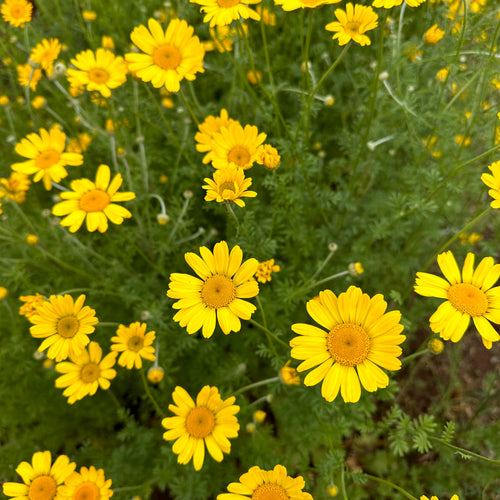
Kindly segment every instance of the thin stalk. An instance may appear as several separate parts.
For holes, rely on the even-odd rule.
[[[313,13],[315,9],[310,8],[308,14],[308,27],[306,35],[306,39],[303,57],[303,61],[302,62],[304,66],[304,72],[306,76],[306,85],[309,92],[311,89],[311,83],[309,77],[309,72],[308,68],[309,64],[309,55],[310,43],[312,34],[313,22]]]
[[[240,230],[240,225],[237,217],[234,211],[231,206],[231,204],[230,202],[226,202],[225,204],[227,209],[228,214],[231,218],[232,217],[236,224],[236,233],[235,237],[238,237]]]
[[[145,192],[148,192],[149,188],[149,179],[148,166],[144,144],[144,141],[140,141],[139,146],[140,160],[143,172],[143,183]],[[141,123],[139,115],[139,106],[138,83],[134,79],[133,84],[134,110],[135,117],[136,121],[136,126],[137,132],[140,137],[143,137]]]
[[[236,396],[242,393],[255,388],[275,382],[280,381],[280,377],[274,377],[256,382],[245,386],[239,389],[233,393],[233,396]]]
[[[485,457],[476,453],[463,448],[458,447],[444,441],[442,439],[430,436],[429,439],[435,442],[437,442],[447,447],[465,455],[481,460],[488,463],[488,464],[496,466],[500,466],[500,460],[496,460]]]
[[[304,293],[313,288],[324,283],[329,281],[349,274],[348,270],[335,274],[318,281],[310,284],[307,284],[302,287],[301,287],[295,292],[289,296],[291,298]]]
[[[194,122],[195,122],[196,126],[200,126],[200,123],[193,110],[191,106],[185,96],[182,90],[183,89],[180,89],[179,94],[185,106]]]
[[[341,489],[343,497],[343,500],[348,500],[347,491],[346,493],[345,476],[345,469],[346,468],[342,467],[341,472]]]
[[[255,326],[265,332],[268,337],[284,346],[289,351],[290,347],[286,342],[279,338],[276,334],[272,332],[267,328],[262,325],[256,321],[252,319],[248,320]]]
[[[140,369],[141,377],[145,391],[148,397],[152,403],[158,415],[162,416],[160,417],[165,417],[165,414],[161,408],[156,401],[151,392],[146,379],[145,373],[143,368]]]
[[[407,498],[411,500],[418,500],[418,499],[399,486],[389,481],[370,474],[364,473],[365,476],[375,481],[389,486],[398,491],[402,494]]]
[[[174,225],[168,239],[169,244],[172,240],[178,228],[180,223],[184,217],[187,211],[191,197],[187,197],[181,210],[181,212]]]
[[[257,295],[256,298],[257,303],[261,314],[263,325],[266,329],[267,327],[267,323],[265,314],[264,309],[261,302],[259,295]]]
[[[427,354],[430,352],[429,349],[425,348],[425,349],[413,353],[403,358],[401,358],[401,363],[404,365],[408,363],[410,361],[425,354]]]

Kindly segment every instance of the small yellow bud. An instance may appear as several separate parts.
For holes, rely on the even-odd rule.
[[[262,72],[258,70],[252,71],[254,70],[248,70],[246,75],[249,82],[254,85],[262,81]]]
[[[253,418],[256,423],[263,423],[265,419],[267,414],[264,411],[260,410],[256,410],[253,414]]]
[[[256,426],[254,422],[250,422],[246,424],[246,431],[251,434],[253,434],[255,432],[256,428]]]
[[[360,262],[349,263],[348,269],[349,273],[353,276],[358,276],[364,272],[364,268]]]
[[[148,370],[147,374],[147,378],[150,382],[154,384],[159,384],[157,383],[161,382],[164,377],[164,370],[162,367],[158,366],[153,366]]]
[[[328,496],[332,497],[336,497],[338,495],[339,491],[338,487],[336,485],[332,484],[327,487],[327,492]]]
[[[39,237],[33,234],[28,234],[26,237],[26,241],[29,245],[33,246],[37,245],[39,241]]]
[[[115,47],[113,39],[109,36],[102,36],[101,41],[101,46],[106,49],[113,50],[115,49]]]
[[[157,221],[160,225],[166,225],[169,221],[170,219],[168,215],[166,214],[160,213],[156,215]]]
[[[443,351],[444,347],[444,343],[440,340],[436,338],[431,340],[428,343],[428,349],[434,354],[439,354]]]
[[[0,286],[0,300],[2,300],[8,295],[8,291],[6,287]]]
[[[0,106],[4,106],[8,105],[10,101],[7,95],[1,95],[0,98]]]
[[[46,103],[46,99],[42,96],[35,96],[31,102],[32,106],[36,109],[39,109],[43,107]]]
[[[96,20],[97,16],[96,12],[88,10],[84,10],[83,9],[82,14],[83,19],[90,22]]]
[[[168,181],[168,176],[164,174],[161,174],[159,178],[159,182],[162,184],[166,184]]]
[[[286,385],[300,385],[300,378],[295,368],[289,366],[291,361],[289,359],[286,364],[280,369],[279,375],[282,382]]]
[[[324,102],[323,100],[324,105],[328,107],[333,106],[335,102],[335,98],[331,95],[327,95],[326,97],[325,95]]]

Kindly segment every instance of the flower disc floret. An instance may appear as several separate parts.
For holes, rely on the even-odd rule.
[[[260,20],[260,15],[256,12],[248,7],[248,4],[257,4],[261,2],[261,0],[190,0],[190,3],[194,3],[201,6],[200,11],[206,14],[205,15],[202,22],[210,22],[209,27],[212,28],[216,26],[225,26],[231,24],[232,21],[237,20],[241,18],[246,19]]]

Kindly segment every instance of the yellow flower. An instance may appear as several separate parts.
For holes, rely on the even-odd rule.
[[[308,493],[302,491],[305,486],[305,482],[302,476],[293,478],[287,475],[287,471],[285,467],[281,465],[276,465],[273,470],[268,471],[256,466],[251,467],[249,471],[240,476],[239,483],[235,482],[230,483],[227,487],[229,493],[225,493],[217,495],[217,500],[247,500],[251,499],[256,500],[272,499],[303,500],[313,500],[313,497]]]
[[[89,468],[85,467],[81,467],[80,472],[75,472],[66,479],[64,486],[62,486],[58,500],[107,500],[114,494],[110,487],[113,481],[110,479],[106,480],[103,469],[96,469],[93,465]]]
[[[46,99],[42,96],[35,96],[31,102],[31,105],[36,109],[41,109],[46,103]]]
[[[263,23],[270,26],[275,26],[276,24],[276,16],[268,7],[264,6],[264,7],[259,4],[260,5],[257,5],[255,10],[259,16],[261,16]]]
[[[463,147],[467,147],[470,145],[471,141],[470,137],[467,137],[462,134],[458,134],[455,138],[455,142],[459,145]]]
[[[24,461],[19,464],[16,471],[24,483],[12,482],[7,482],[3,483],[3,492],[6,496],[13,497],[17,500],[52,500],[59,497],[63,482],[72,474],[76,467],[75,463],[70,461],[66,455],[59,455],[53,464],[50,451],[35,452],[32,457],[32,465]]]
[[[300,378],[295,368],[289,366],[291,362],[289,359],[284,366],[280,370],[279,375],[282,382],[286,385],[300,385]]]
[[[38,83],[42,76],[42,72],[40,68],[36,68],[32,67],[29,63],[25,63],[27,64],[17,66],[18,77],[18,81],[21,86],[25,87],[29,87],[32,91],[35,91]]]
[[[319,7],[323,5],[330,4],[338,3],[342,0],[275,0],[275,4],[282,6],[284,11],[292,11],[301,8],[314,8]]]
[[[252,85],[256,85],[258,83],[262,81],[262,72],[258,70],[252,71],[254,70],[248,70],[246,74],[248,80]]]
[[[452,496],[450,500],[459,500],[458,494],[457,496],[456,494]],[[429,498],[427,496],[423,495],[420,498],[420,500],[429,500]],[[431,496],[430,500],[439,500],[438,497],[433,495],[434,496]]]
[[[188,25],[185,20],[175,19],[171,20],[165,32],[156,19],[150,18],[148,23],[149,30],[143,25],[134,28],[130,36],[133,43],[145,53],[129,53],[125,56],[130,71],[135,73],[137,77],[146,82],[151,82],[155,88],[165,87],[169,92],[176,92],[180,90],[180,81],[185,78],[190,81],[195,80],[197,72],[204,72],[203,61],[205,52],[198,36],[193,36],[194,28]]]
[[[26,237],[26,241],[29,245],[34,246],[36,246],[37,245],[39,241],[39,237],[33,234],[28,234]]]
[[[33,5],[32,3],[25,0],[5,0],[1,6],[1,13],[4,20],[11,25],[17,27],[24,27],[25,22],[30,22],[31,20]]]
[[[435,77],[438,81],[443,82],[446,80],[449,74],[450,68],[451,67],[447,66],[446,67],[441,69],[437,72]]]
[[[246,19],[250,18],[259,21],[261,16],[248,7],[247,4],[256,4],[261,2],[261,0],[190,0],[190,3],[194,3],[202,6],[200,11],[206,14],[205,15],[202,22],[210,22],[209,27],[230,25],[233,20]]]
[[[101,38],[101,44],[102,48],[110,50],[114,50],[115,49],[115,45],[113,40],[112,37],[104,35]]]
[[[372,44],[365,32],[376,28],[378,24],[378,16],[371,7],[364,6],[359,4],[354,5],[351,3],[347,3],[345,11],[339,8],[335,10],[335,15],[338,21],[332,22],[325,26],[325,30],[337,32],[331,37],[338,40],[340,46],[347,44],[351,40],[363,46]]]
[[[271,279],[272,272],[280,272],[280,266],[275,264],[274,258],[266,261],[259,263],[255,276],[257,280],[262,283],[270,282],[272,278]]]
[[[332,497],[336,497],[337,496],[339,491],[338,487],[334,484],[330,484],[327,488],[327,492],[328,496]]]
[[[25,316],[29,318],[34,315],[35,315],[38,307],[39,306],[48,300],[43,296],[37,292],[35,295],[24,296],[20,296],[18,299],[25,303],[19,307],[19,314]]]
[[[216,26],[209,29],[211,40],[202,42],[205,51],[210,51],[217,50],[222,53],[232,51],[234,43],[232,37],[237,33],[235,29],[228,26]],[[243,29],[245,30],[246,25],[242,25]]]
[[[97,342],[89,342],[88,350],[84,348],[80,355],[76,356],[71,356],[71,362],[67,362],[58,363],[55,368],[57,372],[64,374],[55,380],[55,386],[58,388],[65,388],[63,395],[68,397],[68,404],[72,404],[88,395],[93,396],[99,387],[106,391],[110,386],[110,380],[116,377],[116,372],[112,367],[115,365],[117,352],[110,352],[102,359],[102,349]]]
[[[26,198],[26,193],[30,186],[31,182],[26,174],[21,172],[11,172],[9,178],[0,178],[0,198],[4,197],[12,200],[18,203],[23,203]]]
[[[83,19],[89,22],[91,22],[97,19],[97,13],[93,11],[88,10],[84,10],[83,9],[82,14]]]
[[[195,271],[199,278],[186,274],[174,273],[170,274],[170,282],[167,296],[174,299],[181,299],[171,307],[179,310],[173,318],[182,327],[186,327],[188,333],[193,334],[201,328],[203,337],[208,338],[212,336],[217,321],[224,334],[228,334],[232,331],[240,331],[241,327],[240,318],[248,320],[256,309],[254,305],[244,300],[256,296],[259,291],[257,282],[252,278],[258,266],[258,261],[253,258],[249,259],[242,263],[243,255],[241,248],[237,245],[233,247],[230,253],[226,242],[222,241],[215,244],[213,253],[206,247],[200,247],[201,258],[191,251],[185,254],[186,263]]]
[[[0,286],[0,300],[2,300],[7,297],[8,293],[8,291],[6,287]]]
[[[264,422],[267,415],[265,411],[261,410],[255,410],[257,411],[253,412],[253,420],[257,423],[262,423]]]
[[[88,147],[92,141],[92,137],[88,133],[84,132],[79,134],[77,138],[70,139],[67,149],[68,153],[69,152],[83,153]]]
[[[245,207],[245,202],[240,198],[245,197],[253,197],[258,196],[256,192],[247,190],[252,183],[252,178],[245,178],[244,172],[241,168],[229,167],[218,170],[214,170],[213,179],[208,178],[203,179],[206,184],[201,187],[207,191],[205,198],[206,201],[228,202],[232,202],[241,207]]]
[[[240,407],[234,404],[235,396],[222,400],[217,388],[205,385],[198,394],[195,403],[188,393],[182,387],[177,386],[172,395],[175,405],[170,403],[169,408],[176,416],[164,418],[161,425],[168,430],[162,435],[165,440],[176,440],[171,450],[178,455],[178,463],[187,464],[192,458],[195,471],[201,470],[203,465],[206,447],[212,458],[218,462],[223,461],[223,453],[230,453],[230,443],[228,438],[237,437],[240,426],[235,415],[239,412]]]
[[[260,149],[257,160],[256,160],[258,164],[264,165],[265,169],[272,171],[278,168],[280,164],[280,160],[281,158],[276,148],[268,144],[264,144]]]
[[[116,174],[110,182],[110,168],[106,165],[100,165],[97,171],[95,183],[85,178],[72,181],[71,186],[72,191],[65,191],[60,193],[60,197],[64,200],[53,207],[52,213],[57,216],[67,216],[61,220],[61,226],[68,226],[71,233],[77,231],[86,220],[87,231],[93,232],[97,230],[102,233],[108,229],[108,219],[115,224],[121,224],[125,218],[129,218],[133,215],[122,206],[112,203],[132,200],[136,195],[132,192],[117,192],[123,181],[121,174]]]
[[[385,312],[387,304],[380,293],[371,298],[358,288],[351,285],[347,291],[337,296],[330,290],[321,291],[317,300],[313,299],[307,302],[307,311],[312,318],[327,331],[312,325],[300,323],[292,325],[292,330],[299,335],[290,341],[292,358],[303,360],[296,370],[300,372],[316,366],[304,379],[304,384],[308,386],[315,385],[322,381],[321,394],[328,401],[333,401],[340,391],[345,402],[357,402],[361,395],[361,384],[369,393],[388,386],[389,380],[387,375],[379,366],[388,370],[400,370],[401,362],[398,358],[403,351],[399,346],[406,338],[401,334],[403,327],[399,322],[402,314],[398,311]]]
[[[7,106],[10,102],[10,101],[9,97],[5,95],[1,95],[0,98],[0,106]]]
[[[117,336],[111,337],[111,350],[121,352],[120,356],[118,360],[118,364],[129,369],[137,368],[138,369],[142,368],[142,358],[152,361],[156,361],[155,350],[152,344],[155,339],[155,333],[153,330],[146,333],[147,323],[134,322],[127,327],[121,324],[117,331]]]
[[[164,376],[164,370],[162,367],[158,366],[153,366],[148,369],[147,376],[148,380],[152,383],[157,384],[163,380]]]
[[[500,161],[497,161],[488,166],[488,168],[491,172],[491,174],[485,173],[481,174],[481,179],[484,184],[490,188],[488,194],[494,199],[491,202],[491,207],[497,209],[495,208],[500,208]]]
[[[433,332],[438,333],[443,339],[458,342],[466,331],[472,319],[482,338],[483,343],[486,348],[491,349],[492,342],[500,340],[500,336],[491,323],[500,324],[500,287],[493,287],[500,276],[500,264],[494,264],[494,260],[491,256],[483,258],[474,272],[474,264],[475,255],[471,253],[467,254],[461,273],[451,250],[437,256],[438,264],[446,279],[428,273],[418,272],[415,287],[415,292],[423,296],[447,299],[430,318],[430,327]]]
[[[442,352],[444,348],[444,344],[441,340],[434,338],[429,341],[427,346],[430,351],[434,354],[438,354]]]
[[[364,269],[361,263],[359,262],[353,262],[348,265],[348,270],[351,275],[356,277],[363,273],[364,273]]]
[[[58,39],[51,38],[49,39],[44,39],[33,48],[30,55],[30,59],[34,62],[40,65],[42,69],[46,71],[47,75],[52,75],[53,71],[53,64],[59,55],[61,49],[61,45]]]
[[[430,45],[434,45],[442,39],[445,33],[445,31],[440,29],[437,24],[435,24],[427,30],[424,34],[423,39],[426,44]]]
[[[384,8],[388,9],[402,4],[403,0],[374,0],[372,4],[374,7],[379,8],[383,7]],[[408,6],[412,7],[416,7],[426,1],[424,0],[405,0],[405,2]]]

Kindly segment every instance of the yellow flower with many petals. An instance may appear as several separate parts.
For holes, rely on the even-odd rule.
[[[1,13],[4,20],[11,25],[17,27],[24,27],[24,24],[31,21],[33,5],[32,3],[25,0],[5,0],[2,4],[0,8]]]
[[[371,41],[365,33],[377,27],[378,23],[378,16],[371,7],[358,4],[354,5],[351,3],[347,3],[345,11],[339,8],[335,10],[336,21],[330,23],[325,26],[325,30],[337,32],[331,37],[338,40],[340,46],[345,45],[352,40],[362,46],[370,45]]]
[[[39,306],[47,301],[45,297],[37,292],[35,295],[24,296],[20,296],[18,299],[25,303],[21,305],[19,309],[19,314],[25,316],[29,318],[35,314],[37,310],[38,306]]]
[[[456,494],[452,496],[450,500],[459,500],[458,494],[457,496]],[[420,500],[429,500],[429,498],[427,496],[423,495],[420,498]],[[438,497],[433,495],[434,496],[431,496],[430,500],[439,500]]]
[[[234,203],[241,207],[245,207],[245,202],[240,198],[245,197],[253,197],[258,196],[256,192],[247,190],[252,183],[252,178],[245,178],[244,172],[241,168],[227,167],[213,172],[213,179],[205,178],[204,180],[207,184],[202,186],[206,191],[205,201],[212,201]]]
[[[236,415],[241,407],[233,404],[235,400],[234,396],[223,400],[217,388],[205,385],[198,394],[195,402],[183,387],[177,386],[172,395],[175,405],[170,403],[169,408],[176,416],[164,418],[161,425],[168,430],[162,435],[165,440],[176,440],[173,445],[172,450],[178,457],[178,463],[187,464],[192,458],[195,471],[201,470],[204,461],[205,447],[214,460],[221,463],[224,453],[229,454],[231,445],[228,438],[236,438],[240,427]]]
[[[152,345],[155,339],[155,333],[153,330],[146,333],[147,323],[134,322],[127,327],[124,325],[119,325],[117,332],[117,336],[111,337],[111,350],[116,351],[121,353],[118,361],[118,365],[131,369],[135,368],[140,369],[142,366],[142,358],[152,361],[156,361],[155,350]]]
[[[26,174],[21,172],[11,172],[9,178],[0,178],[0,198],[10,199],[18,203],[23,203],[26,198],[26,193],[30,186],[31,182]]]
[[[301,8],[314,8],[319,7],[323,5],[330,4],[338,3],[342,0],[275,0],[275,4],[282,6],[284,11],[290,11],[295,10]]]
[[[491,174],[485,173],[481,174],[481,179],[490,189],[487,193],[494,199],[491,202],[491,207],[496,209],[500,207],[500,161],[497,161],[488,166],[488,168],[491,172]]]
[[[40,65],[42,69],[46,71],[47,75],[52,75],[53,71],[53,64],[59,55],[61,49],[61,45],[58,39],[51,38],[49,39],[44,39],[33,48],[30,55],[30,59],[34,62]]]
[[[42,72],[40,68],[35,68],[28,63],[17,66],[18,77],[18,81],[20,85],[24,87],[29,87],[33,91],[35,91],[38,83],[42,76]]]
[[[281,157],[278,153],[277,149],[272,146],[268,144],[264,144],[261,148],[257,159],[257,163],[262,165],[268,170],[272,171],[278,168],[280,164]]]
[[[110,479],[106,480],[103,469],[96,469],[93,465],[89,468],[85,467],[81,467],[80,472],[75,472],[66,479],[64,486],[61,487],[61,491],[58,500],[107,500],[114,494],[110,487],[113,481]]]
[[[209,27],[230,25],[233,20],[246,19],[250,18],[259,21],[260,17],[258,13],[248,7],[247,4],[257,4],[261,2],[261,0],[190,0],[190,3],[201,5],[200,11],[206,14],[202,22],[210,22]]]
[[[372,5],[377,8],[384,8],[388,9],[402,4],[403,0],[374,0]],[[426,1],[424,0],[404,0],[406,4],[411,7],[416,7]]]

